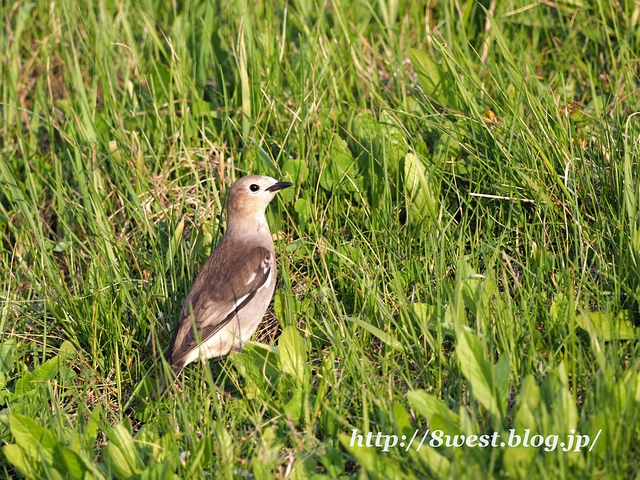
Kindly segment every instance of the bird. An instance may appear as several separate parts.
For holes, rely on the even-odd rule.
[[[279,181],[267,176],[249,175],[239,179],[230,188],[226,201],[227,217],[227,229],[221,241],[200,270],[183,304],[179,317],[179,322],[166,356],[168,362],[176,379],[185,366],[198,359],[205,360],[226,355],[232,351],[240,352],[244,343],[252,336],[262,319],[272,298],[276,284],[276,262],[274,245],[265,214],[266,208],[278,192],[293,185],[291,182]],[[176,380],[167,378],[161,381],[160,391]]]

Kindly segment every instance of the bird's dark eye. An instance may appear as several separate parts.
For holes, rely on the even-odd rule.
[[[255,184],[251,184],[249,188],[252,192],[256,192],[260,189],[259,185]]]

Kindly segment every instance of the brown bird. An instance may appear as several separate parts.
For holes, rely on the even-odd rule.
[[[253,335],[264,315],[273,295],[276,283],[276,263],[274,246],[265,215],[265,209],[278,191],[293,185],[289,182],[280,182],[270,177],[252,175],[241,178],[231,186],[227,200],[227,230],[220,243],[210,256],[198,274],[181,310],[179,324],[172,340],[167,359],[175,375],[179,374],[185,366],[199,358],[204,360],[225,355],[233,350],[241,351],[243,344]]]

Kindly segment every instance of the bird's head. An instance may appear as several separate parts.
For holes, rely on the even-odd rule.
[[[251,175],[240,178],[231,187],[227,198],[228,226],[231,227],[233,223],[242,223],[256,219],[263,219],[265,210],[267,206],[274,197],[278,191],[293,185],[291,182],[281,182],[267,176]]]

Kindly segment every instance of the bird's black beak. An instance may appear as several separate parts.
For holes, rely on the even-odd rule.
[[[276,192],[294,185],[290,182],[284,182],[280,181],[268,188],[266,190],[270,192]]]

